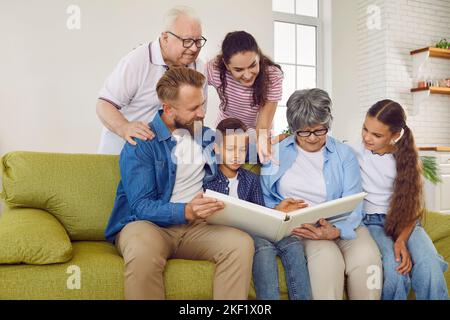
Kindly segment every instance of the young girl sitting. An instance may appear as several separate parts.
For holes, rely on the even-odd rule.
[[[363,208],[364,217],[363,222],[368,228],[382,254],[384,281],[382,293],[382,300],[406,300],[412,285],[417,299],[448,299],[447,285],[443,274],[449,266],[438,253],[429,237],[419,222],[424,218],[425,212],[423,201],[423,189],[421,164],[412,132],[406,123],[406,116],[402,107],[396,102],[389,100],[384,100],[377,103],[369,109],[362,130],[362,142],[354,146],[360,165],[364,191],[368,193],[364,201]]]

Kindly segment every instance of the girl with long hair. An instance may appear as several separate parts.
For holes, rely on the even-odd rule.
[[[216,88],[220,99],[220,109],[217,123],[227,118],[236,118],[242,121],[249,129],[249,135],[256,133],[258,144],[258,153],[262,161],[270,156],[270,145],[269,141],[273,118],[278,104],[282,97],[282,88],[283,74],[280,66],[274,63],[270,58],[263,54],[254,37],[245,31],[235,31],[227,34],[222,44],[221,53],[207,64],[207,70],[208,84]]]
[[[401,105],[391,100],[382,100],[372,106],[367,113],[362,130],[362,142],[354,146],[360,166],[364,191],[368,193],[364,201],[363,208],[364,217],[363,222],[368,228],[379,248],[382,255],[384,282],[382,292],[382,300],[402,300],[407,299],[412,285],[417,299],[448,299],[448,291],[444,276],[445,269],[449,266],[438,253],[429,237],[421,224],[425,214],[423,195],[423,186],[421,162],[418,153],[413,134],[406,122],[406,115]]]

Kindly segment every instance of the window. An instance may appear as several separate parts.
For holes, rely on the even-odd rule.
[[[321,31],[319,10],[320,0],[272,0],[274,21],[274,59],[282,68],[284,73],[283,92],[283,98],[279,105],[275,115],[273,128],[274,134],[279,134],[287,128],[286,111],[286,103],[291,94],[296,90],[319,87],[321,83],[319,48]]]

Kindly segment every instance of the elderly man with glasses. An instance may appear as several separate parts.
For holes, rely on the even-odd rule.
[[[157,40],[145,45],[140,46],[121,59],[116,67],[107,79],[99,94],[97,105],[97,114],[104,126],[98,152],[102,154],[119,154],[126,142],[136,146],[135,137],[142,140],[153,139],[154,133],[148,128],[148,123],[152,121],[158,110],[160,105],[156,92],[156,84],[165,72],[171,67],[185,66],[205,74],[205,64],[197,58],[207,39],[202,36],[201,22],[192,9],[184,6],[177,6],[167,12],[165,18],[165,30]],[[205,97],[207,94],[207,83],[204,87]]]
[[[361,174],[356,156],[350,147],[327,135],[332,123],[331,99],[325,91],[318,89],[295,91],[287,103],[287,118],[290,129],[294,133],[276,146],[273,159],[262,166],[261,179],[263,194],[266,206],[286,212],[296,210],[304,203],[310,206],[362,192]],[[362,203],[351,213],[339,221],[330,222],[322,219],[314,225],[300,225],[292,233],[301,239],[307,260],[313,299],[342,299],[345,281],[347,285],[347,294],[350,299],[379,299],[381,295],[382,271],[380,254],[377,246],[367,229],[362,224]]]

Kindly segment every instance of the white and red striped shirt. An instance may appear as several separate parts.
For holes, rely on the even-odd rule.
[[[250,129],[255,129],[257,117],[259,111],[259,107],[252,106],[253,100],[253,88],[244,86],[234,79],[230,72],[226,72],[227,85],[225,92],[227,99],[226,111],[219,110],[219,115],[216,121],[216,125],[221,121],[228,118],[237,118],[242,121]],[[282,98],[282,90],[283,74],[281,70],[274,66],[269,66],[268,68],[269,80],[267,98],[267,102],[279,102]],[[216,65],[216,60],[214,59],[207,64],[207,72],[208,84],[218,89],[221,84],[220,77],[220,72]]]

